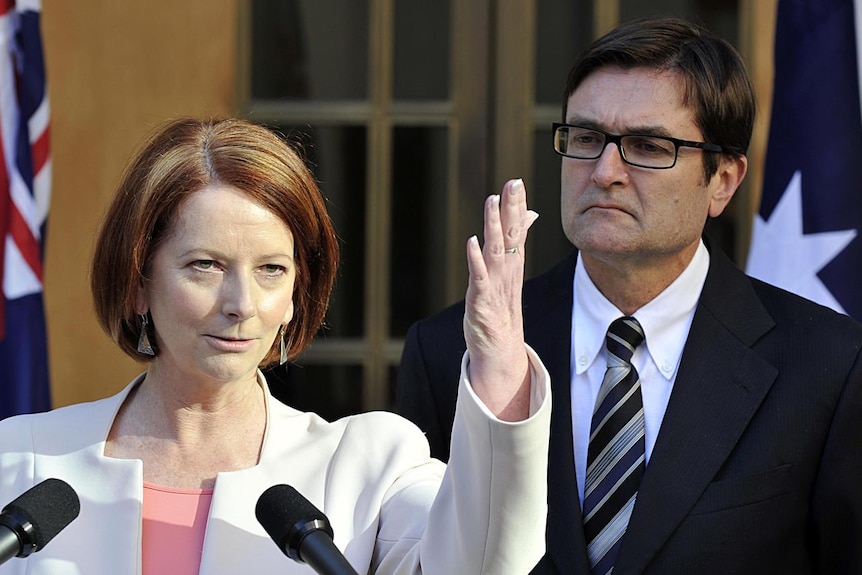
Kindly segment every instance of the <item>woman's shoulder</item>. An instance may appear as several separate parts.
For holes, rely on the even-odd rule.
[[[329,421],[312,412],[302,412],[282,404],[273,408],[273,416],[281,422],[276,425],[286,431],[285,426],[292,428],[290,435],[300,442],[296,432],[300,430],[305,437],[304,441],[310,441],[321,447],[328,445],[335,451],[349,446],[359,448],[364,452],[379,454],[408,451],[414,456],[418,455],[427,457],[430,450],[425,435],[415,424],[395,413],[383,411],[374,411],[355,414]]]
[[[350,415],[331,421],[313,412],[301,411],[272,399],[271,410],[274,417],[287,420],[302,420],[301,426],[312,434],[384,434],[396,441],[402,441],[412,437],[424,440],[424,434],[412,422],[393,412],[381,411],[364,412]]]
[[[387,429],[410,435],[423,434],[415,424],[403,417],[395,413],[386,411],[371,411],[345,417],[335,422],[336,424],[340,423],[344,425],[362,429],[369,428],[375,430]]]
[[[72,404],[55,408],[45,412],[29,413],[12,416],[0,421],[0,426],[9,427],[25,427],[42,424],[48,424],[57,421],[66,421],[71,418],[72,419],[87,417],[92,413],[100,411],[105,406],[110,403],[113,398],[109,397],[91,401]]]
[[[332,423],[343,428],[344,442],[372,452],[383,455],[385,460],[397,454],[412,461],[423,460],[430,458],[430,449],[427,439],[422,431],[412,422],[395,413],[383,411],[374,411],[354,415],[340,419]],[[373,448],[369,448],[373,443]]]
[[[63,406],[44,412],[16,415],[0,421],[0,450],[11,447],[8,442],[26,441],[30,442],[41,436],[70,439],[87,435],[87,430],[94,427],[101,429],[106,421],[109,424],[131,385],[110,397]]]
[[[430,480],[436,484],[442,477],[445,467],[440,461],[431,458],[429,443],[423,433],[413,423],[394,413],[383,411],[373,411],[354,415],[334,421],[331,425],[340,427],[341,435],[330,465],[334,479],[348,477],[345,481],[382,486],[381,494],[388,492],[391,486],[412,477],[411,481]]]
[[[353,414],[333,420],[329,420],[312,411],[302,411],[280,401],[270,392],[265,376],[260,371],[257,376],[263,387],[267,391],[270,414],[279,422],[279,426],[289,422],[295,430],[297,425],[310,434],[319,436],[330,435],[356,434],[361,435],[371,433],[389,437],[396,441],[402,441],[412,437],[424,442],[424,434],[410,421],[394,412],[374,411]]]

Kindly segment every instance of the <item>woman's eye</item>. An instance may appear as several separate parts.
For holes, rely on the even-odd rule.
[[[212,260],[199,260],[194,263],[194,267],[203,270],[212,270],[215,266],[215,262]]]
[[[265,264],[263,268],[264,273],[271,276],[279,275],[285,272],[285,267],[280,265],[274,264]]]

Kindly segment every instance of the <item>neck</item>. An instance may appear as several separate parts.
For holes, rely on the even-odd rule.
[[[584,267],[598,290],[625,315],[632,315],[660,294],[677,279],[690,263],[697,249],[696,245],[690,249],[673,257],[658,259],[642,255],[622,258],[596,256],[582,252]]]
[[[209,383],[201,385],[191,385],[163,377],[158,369],[150,369],[145,379],[128,402],[135,403],[144,419],[152,425],[159,425],[161,433],[178,440],[185,438],[191,440],[197,435],[211,438],[223,434],[230,434],[237,424],[245,424],[249,419],[265,420],[265,405],[262,389],[256,377],[230,383]]]
[[[208,396],[199,390],[191,391],[175,386],[166,388],[166,381],[148,372],[145,380],[129,394],[114,421],[105,449],[105,455],[117,458],[140,459],[143,463],[145,481],[167,486],[193,488],[212,488],[218,472],[244,469],[257,465],[267,424],[264,390],[255,380],[242,385],[232,384],[230,390]]]

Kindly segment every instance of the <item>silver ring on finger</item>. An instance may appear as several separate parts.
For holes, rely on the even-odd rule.
[[[515,254],[519,252],[519,248],[518,246],[514,246],[514,247],[506,249],[504,249],[504,253],[507,254]]]

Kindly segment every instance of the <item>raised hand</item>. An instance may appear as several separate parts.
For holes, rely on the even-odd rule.
[[[473,389],[491,412],[501,419],[511,421],[521,420],[529,416],[529,367],[524,340],[521,296],[524,272],[524,250],[528,229],[539,215],[527,209],[525,189],[522,180],[510,180],[503,188],[501,195],[490,196],[485,202],[484,215],[484,246],[480,247],[478,239],[474,236],[467,241],[467,258],[470,275],[466,298],[464,325],[465,338],[470,357],[469,376]]]

